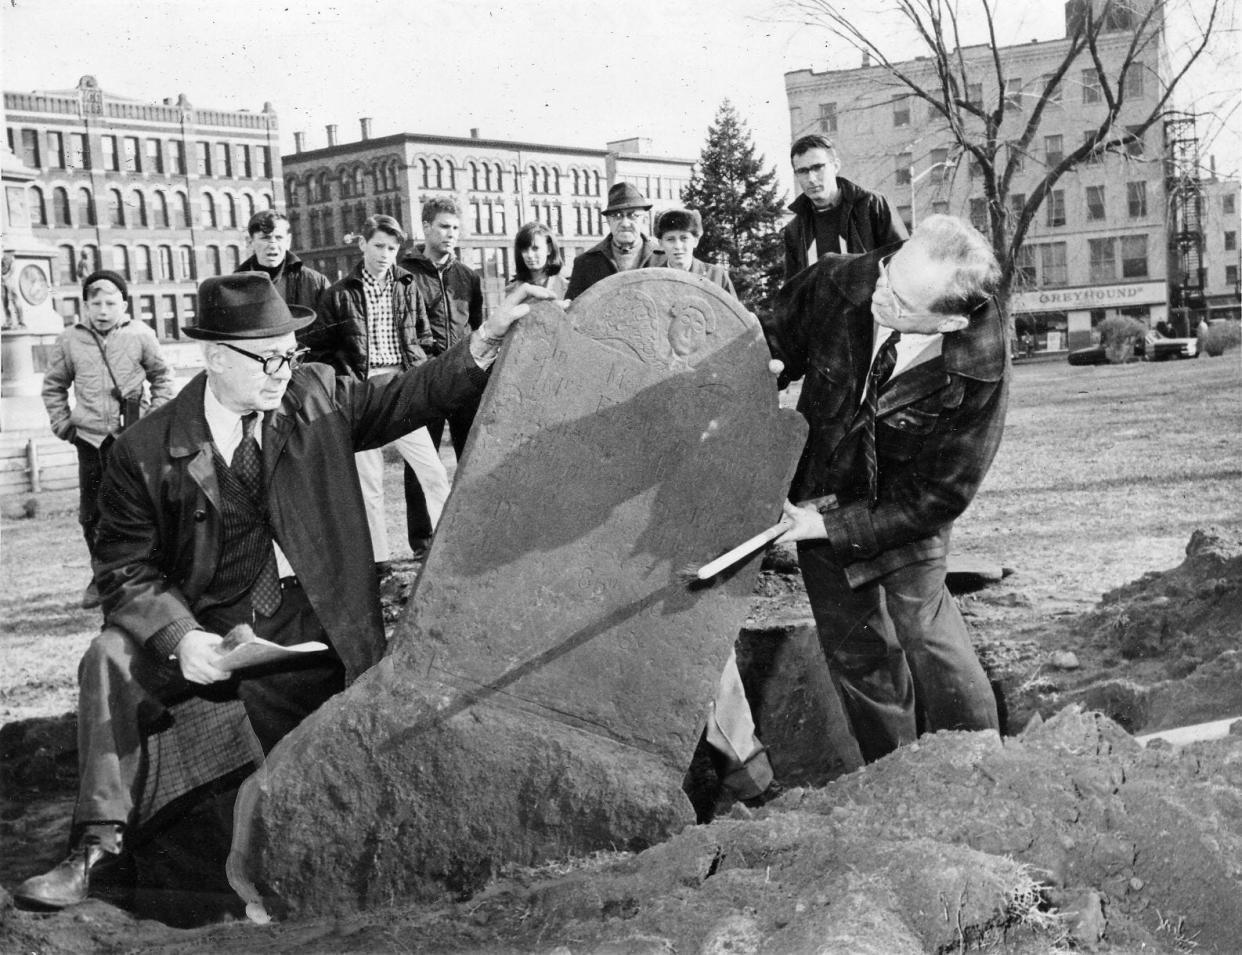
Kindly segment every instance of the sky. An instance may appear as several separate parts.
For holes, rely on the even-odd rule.
[[[305,130],[308,149],[326,145],[325,124],[336,123],[343,143],[359,138],[359,117],[371,116],[373,137],[403,132],[466,136],[476,126],[483,137],[601,149],[608,140],[648,137],[656,154],[695,159],[722,100],[731,100],[792,198],[787,151],[790,136],[783,74],[789,70],[855,67],[860,55],[823,30],[804,25],[787,0],[623,0],[296,0],[124,0],[3,0],[0,16],[0,84],[5,90],[72,89],[82,74],[93,74],[106,92],[153,102],[184,93],[195,106],[259,111],[268,100],[278,112],[283,151],[292,152],[294,131]],[[1061,0],[1000,0],[1003,43],[1061,36],[1063,17]],[[1224,36],[1213,67],[1195,87],[1217,113],[1220,98],[1238,99],[1236,77],[1242,70],[1236,32]],[[890,37],[895,56],[918,53],[912,42],[903,45],[890,1],[844,0],[841,4]],[[1222,165],[1237,172],[1241,146]]]

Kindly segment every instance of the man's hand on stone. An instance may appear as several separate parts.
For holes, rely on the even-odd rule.
[[[827,531],[822,514],[814,508],[796,506],[786,500],[783,505],[783,517],[792,524],[774,543],[794,542],[801,540],[821,540],[827,538]]]
[[[514,322],[529,313],[531,301],[555,301],[555,295],[546,288],[524,283],[516,287],[489,316],[480,329],[485,339],[495,340],[503,339]]]
[[[188,682],[203,685],[228,679],[230,674],[214,665],[222,653],[223,637],[201,630],[194,630],[186,634],[179,642],[174,652],[179,664],[182,675]]]

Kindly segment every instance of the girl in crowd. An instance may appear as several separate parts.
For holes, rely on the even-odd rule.
[[[516,236],[514,244],[516,270],[514,279],[506,289],[506,294],[522,282],[548,288],[560,302],[565,299],[568,283],[565,277],[560,274],[563,264],[563,259],[557,243],[548,227],[538,222],[531,222],[521,227]]]

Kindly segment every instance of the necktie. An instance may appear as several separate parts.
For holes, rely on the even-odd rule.
[[[878,465],[875,438],[876,415],[880,390],[891,376],[896,363],[896,348],[901,334],[894,330],[882,345],[873,362],[869,373],[861,411],[864,416],[863,423],[862,448],[867,476],[870,507],[875,508],[878,498]]]
[[[258,416],[256,411],[242,417],[243,436],[233,455],[230,467],[262,512],[266,510],[263,504],[262,471],[260,451],[254,432]],[[265,553],[260,571],[251,588],[251,603],[255,612],[270,617],[280,605],[282,599],[274,551],[269,535],[265,540]]]

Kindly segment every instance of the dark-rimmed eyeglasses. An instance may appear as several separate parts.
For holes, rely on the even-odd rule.
[[[244,355],[261,364],[265,374],[271,376],[277,374],[287,363],[291,372],[297,370],[304,361],[310,349],[304,348],[299,348],[286,353],[266,356],[256,354],[224,342],[218,342],[238,354]]]
[[[612,219],[636,221],[647,215],[647,210],[621,210],[608,213],[605,213],[605,218]]]
[[[881,259],[879,263],[879,273],[883,281],[882,285],[877,284],[877,290],[886,291],[896,311],[895,319],[927,316],[937,314],[929,311],[919,311],[910,307],[908,302],[906,302],[892,286],[889,265],[896,252]]]

